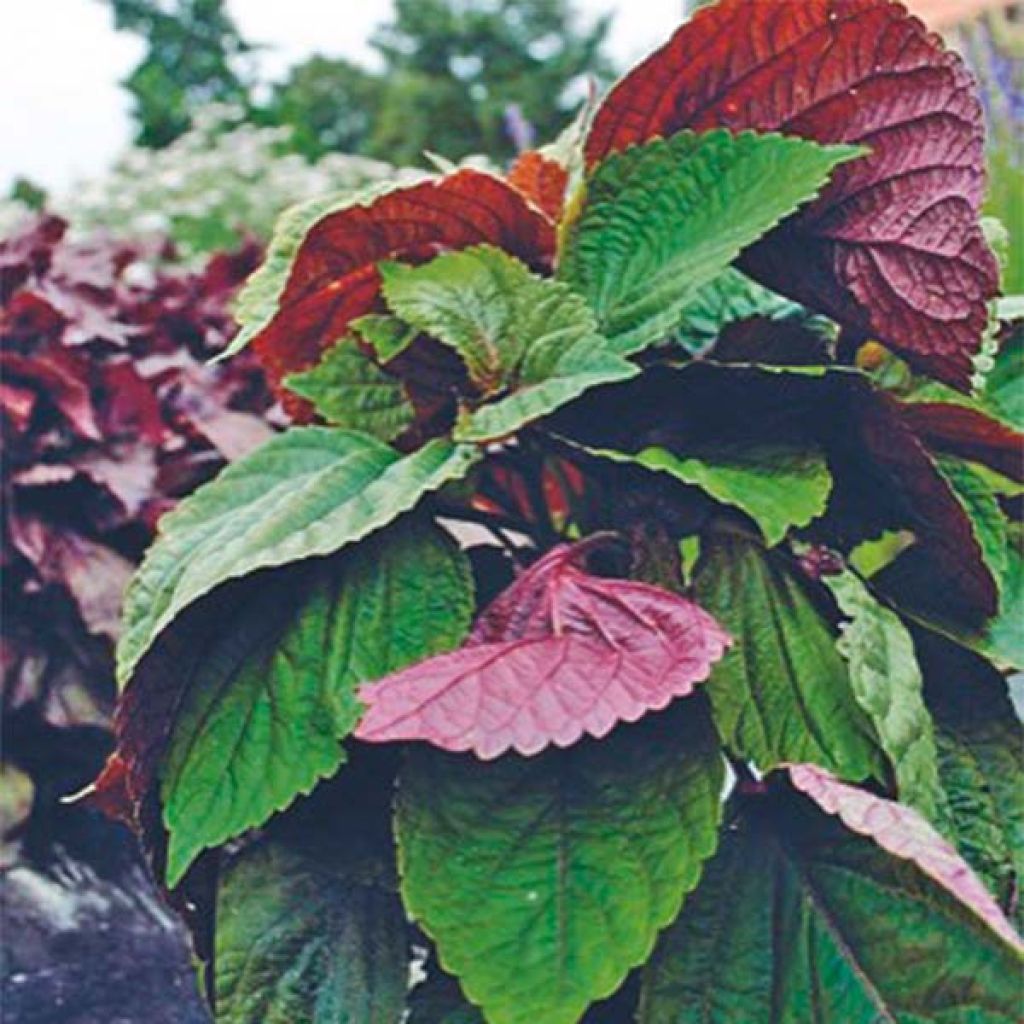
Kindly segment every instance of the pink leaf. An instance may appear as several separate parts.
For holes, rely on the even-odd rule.
[[[621,721],[635,721],[648,712],[664,708],[672,699],[690,694],[724,652],[731,641],[714,619],[697,605],[670,592],[644,583],[592,576],[577,566],[592,543],[556,547],[527,571],[489,606],[461,649],[422,662],[361,688],[360,697],[370,706],[355,734],[366,741],[422,740],[449,751],[472,751],[487,760],[513,749],[524,755],[535,754],[552,744],[566,748],[586,734],[601,738]]]
[[[827,771],[813,764],[790,765],[788,772],[794,786],[813,800],[827,813],[838,816],[848,829],[871,839],[891,855],[911,862],[989,925],[997,934],[1015,948],[1024,952],[1024,944],[1004,915],[995,899],[953,847],[915,810],[840,781]]]

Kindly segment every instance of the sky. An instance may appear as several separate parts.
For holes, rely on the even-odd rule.
[[[0,37],[0,187],[0,195],[6,194],[15,178],[22,174],[58,193],[72,187],[77,180],[101,173],[130,141],[129,100],[117,84],[142,56],[142,42],[113,30],[109,8],[98,0],[4,0]],[[315,52],[370,60],[366,41],[375,25],[390,16],[391,0],[228,0],[228,6],[246,39],[269,45],[262,58],[267,74],[279,77],[289,65]],[[575,0],[584,18],[615,11],[609,49],[620,65],[627,65],[663,41],[680,21],[684,0]]]

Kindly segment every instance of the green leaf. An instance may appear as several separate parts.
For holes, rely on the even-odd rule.
[[[1019,961],[1012,949],[948,892],[934,883],[913,863],[890,856],[865,837],[853,835],[797,797],[776,797],[745,810],[723,837],[720,848],[676,923],[665,932],[644,972],[638,1024],[959,1024],[1011,1024],[1020,1017]]]
[[[398,318],[387,314],[367,314],[351,322],[350,328],[372,347],[379,361],[385,365],[406,350],[418,335],[418,331]]]
[[[821,146],[803,139],[746,132],[735,136],[723,129],[699,135],[686,131],[609,156],[590,175],[582,212],[565,234],[558,275],[589,300],[601,330],[622,354],[631,354],[660,341],[681,325],[686,307],[696,300],[701,288],[721,274],[742,251],[805,202],[815,197],[837,165],[866,153],[865,149],[848,146]]]
[[[734,645],[713,669],[705,689],[711,699],[716,725],[726,745],[739,757],[752,760],[764,772],[784,763],[807,762],[818,764],[851,781],[885,773],[870,720],[857,703],[847,667],[837,649],[833,631],[780,558],[737,536],[715,536],[704,541],[694,586],[696,600],[720,622],[734,639]]]
[[[387,262],[380,266],[387,303],[404,320],[455,349],[463,359],[472,379],[484,397],[507,393],[498,403],[483,406],[464,415],[455,436],[463,440],[483,441],[510,433],[524,424],[545,415],[593,386],[634,376],[639,370],[611,350],[607,341],[597,333],[593,316],[584,301],[563,284],[532,274],[525,265],[495,247],[481,246],[443,254],[417,267]]]
[[[249,456],[228,466],[218,477],[195,492],[161,521],[158,539],[150,549],[126,596],[123,634],[118,649],[118,679],[124,684],[159,633],[186,607],[225,582],[259,570],[332,553],[372,533],[414,506],[424,494],[464,475],[477,457],[475,449],[438,438],[405,459],[385,444],[363,434],[327,428],[296,428],[276,437]]]
[[[985,404],[1004,420],[1019,430],[1024,430],[1024,323],[1016,323],[996,354],[994,368],[985,376],[982,398]]]
[[[1019,890],[1024,878],[1024,730],[1016,717],[1003,676],[979,657],[934,637],[922,638],[925,659],[927,699],[935,720],[941,782],[946,796],[952,837],[963,855],[1006,909],[1015,910],[1020,920]]]
[[[468,631],[474,608],[472,577],[465,555],[435,527],[405,519],[337,558],[296,574],[290,587],[279,586],[274,578],[236,616],[182,678],[184,692],[161,770],[164,821],[168,829],[167,884],[175,887],[201,849],[216,846],[263,822],[338,768],[346,758],[340,741],[353,730],[363,709],[355,695],[359,686],[426,657],[455,648]]]
[[[310,401],[320,416],[333,425],[362,431],[384,441],[391,441],[411,425],[416,415],[399,379],[385,372],[361,351],[351,337],[328,349],[321,362],[310,370],[292,374],[285,378],[284,384],[293,393]]]
[[[467,1001],[455,979],[442,971],[432,960],[426,967],[426,978],[413,990],[408,1003],[409,1013],[408,1024],[486,1024],[479,1010]]]
[[[715,845],[723,777],[722,761],[697,701],[688,700],[635,726],[617,729],[610,737],[527,759],[512,755],[488,764],[423,748],[412,751],[401,777],[397,821],[403,893],[408,911],[436,941],[443,966],[458,977],[465,992],[492,1024],[574,1024],[590,1003],[615,991],[631,968],[648,957],[659,929],[672,920]]]
[[[217,1024],[395,1024],[402,1019],[407,985],[409,955],[404,914],[396,890],[394,867],[388,846],[371,846],[362,834],[363,822],[337,813],[324,813],[289,831],[277,827],[230,860],[220,876],[215,925],[215,987]]]
[[[1007,524],[995,495],[985,479],[965,461],[949,456],[936,457],[937,467],[955,494],[970,520],[986,566],[999,588],[1007,568],[1008,551],[1007,542]]]
[[[718,501],[741,509],[755,521],[770,547],[780,543],[792,527],[804,527],[825,511],[832,481],[823,453],[807,446],[754,443],[748,446],[713,444],[681,457],[659,447],[649,447],[633,455],[603,450],[591,450],[596,454],[621,462],[633,462],[653,471],[666,473],[685,483],[699,487]]]
[[[900,800],[914,807],[932,822],[937,820],[942,800],[933,722],[923,699],[923,683],[911,636],[897,615],[877,601],[868,589],[853,573],[847,571],[837,575],[822,575],[822,581],[830,590],[848,621],[842,625],[837,647],[847,661],[853,694],[872,721],[881,744],[893,768]]]

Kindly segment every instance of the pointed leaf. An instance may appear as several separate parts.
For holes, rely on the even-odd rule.
[[[613,352],[608,342],[597,333],[594,319],[584,300],[559,283],[532,274],[523,264],[493,247],[481,246],[446,254],[418,267],[382,263],[383,292],[392,310],[405,321],[434,336],[457,351],[466,364],[470,376],[483,396],[512,392],[494,405],[475,409],[459,427],[456,436],[468,440],[481,440],[510,433],[530,420],[541,417],[595,385],[634,376],[638,369]]]
[[[621,80],[599,109],[585,147],[589,167],[635,143],[687,129],[700,132],[719,126],[796,135],[823,143],[864,144],[872,155],[838,170],[823,195],[744,256],[742,268],[762,282],[856,330],[895,346],[925,371],[965,388],[987,323],[987,302],[998,290],[998,267],[977,222],[984,189],[983,114],[964,63],[900,5],[886,0],[722,1],[696,14],[670,41]]]
[[[782,560],[737,537],[721,536],[703,542],[694,585],[695,598],[725,625],[736,644],[714,668],[706,688],[713,704],[715,723],[724,742],[737,756],[754,761],[763,772],[790,760],[805,760],[828,766],[844,777],[857,780],[882,771],[872,725],[854,697],[848,670],[837,650],[833,632]]]
[[[466,168],[445,177],[398,188],[308,205],[292,211],[283,219],[265,265],[250,281],[239,300],[238,315],[242,328],[230,351],[236,352],[253,340],[273,382],[279,382],[287,373],[314,365],[324,350],[341,338],[353,319],[374,309],[380,290],[375,263],[393,257],[415,262],[433,256],[439,247],[455,249],[487,241],[540,267],[550,262],[554,247],[554,225],[513,187],[494,175]]]
[[[730,641],[712,618],[697,605],[665,590],[642,583],[591,576],[577,567],[582,547],[555,547],[496,599],[482,615],[464,648],[420,663],[359,690],[368,709],[357,730],[358,738],[372,742],[423,740],[448,751],[471,751],[488,760],[511,749],[530,756],[550,745],[569,747],[585,735],[603,737],[619,722],[636,720],[649,711],[664,709],[674,698],[688,695],[705,678]]]
[[[686,707],[620,730],[600,744],[590,742],[528,760],[511,756],[483,767],[470,759],[414,748],[400,780],[397,822],[403,894],[409,912],[436,941],[444,967],[458,976],[465,992],[492,1024],[575,1024],[588,1004],[615,991],[630,968],[647,958],[659,929],[672,919],[716,844],[723,765],[699,707]]]
[[[794,138],[748,132],[735,136],[724,130],[698,135],[685,131],[667,140],[656,140],[609,157],[589,174],[582,211],[567,231],[560,257],[559,276],[587,298],[596,314],[600,329],[624,355],[661,341],[681,323],[684,309],[697,297],[699,290],[726,269],[741,252],[802,203],[814,197],[837,165],[863,154],[855,147],[826,147]]]
[[[320,362],[312,369],[287,376],[283,382],[287,389],[310,402],[318,415],[331,424],[364,432],[385,441],[391,441],[411,425],[416,415],[399,380],[381,369],[357,347],[351,337],[327,350]]]
[[[351,732],[363,710],[355,695],[360,684],[458,644],[468,630],[473,610],[472,580],[466,557],[435,528],[406,519],[337,559],[300,574],[291,586],[283,587],[268,579],[261,595],[240,608],[214,641],[167,682],[181,692],[160,773],[164,820],[169,832],[167,885],[175,886],[197,854],[260,824],[340,766],[346,757],[340,741]]]
[[[292,822],[292,814],[276,821],[267,834],[232,857],[219,878],[215,923],[216,1024],[395,1024],[402,1019],[408,975],[409,954],[404,913],[396,891],[395,870],[386,832],[379,839],[369,836],[366,822],[341,804]]]
[[[1020,953],[1024,953],[1024,944],[1006,919],[995,900],[964,860],[914,809],[842,782],[820,767],[806,764],[789,767],[789,776],[795,788],[809,796],[826,812],[837,816],[849,830],[869,838],[892,856],[911,862],[990,927],[992,931]]]
[[[911,861],[890,855],[869,839],[850,833],[807,801],[781,794],[744,803],[736,826],[724,834],[720,849],[675,924],[665,932],[644,975],[638,1024],[807,1024],[948,1024],[958,1021],[980,1024],[1011,1024],[1019,1017],[1019,959],[1001,937]]]
[[[184,608],[227,581],[263,569],[332,553],[385,525],[415,505],[423,495],[464,474],[477,456],[473,449],[437,439],[405,459],[384,444],[365,435],[342,430],[308,427],[281,434],[247,457],[233,464],[162,519],[160,534],[131,585],[126,598],[123,635],[118,650],[118,676],[123,684],[154,639]]]
[[[814,448],[756,443],[749,446],[710,445],[681,457],[659,447],[646,448],[634,455],[595,449],[593,453],[619,461],[634,462],[652,471],[666,473],[685,483],[699,487],[720,502],[740,508],[756,522],[769,546],[779,545],[791,528],[806,526],[825,510],[832,482],[823,454]]]
[[[872,721],[881,745],[893,768],[900,798],[933,822],[937,819],[942,798],[933,724],[922,695],[923,683],[911,636],[896,614],[875,600],[868,588],[850,571],[835,575],[823,574],[821,580],[830,590],[848,621],[842,624],[837,647],[848,663],[851,686],[855,697]]]
[[[566,166],[561,162],[536,149],[521,153],[507,174],[507,180],[553,221],[558,222],[561,218],[569,176]]]

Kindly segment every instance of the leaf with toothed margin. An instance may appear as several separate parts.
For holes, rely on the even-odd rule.
[[[124,631],[118,649],[118,678],[123,685],[159,634],[188,606],[226,582],[260,570],[333,553],[384,526],[412,507],[426,494],[464,475],[477,458],[476,450],[439,438],[405,458],[383,443],[364,434],[336,429],[305,427],[279,435],[247,457],[233,464],[187,499],[161,521],[160,533],[126,593]]]
[[[630,354],[666,339],[682,322],[686,307],[753,242],[818,193],[836,167],[867,152],[854,146],[825,147],[795,138],[749,132],[737,136],[723,130],[700,135],[685,132],[612,155],[590,171],[580,215],[566,228],[561,250],[558,275],[587,299],[596,315],[599,328],[619,353]]]
[[[586,735],[604,737],[618,722],[634,720],[694,691],[730,642],[714,619],[693,602],[646,583],[592,576],[577,566],[587,548],[587,541],[575,546],[559,545],[528,569],[486,609],[462,649],[426,660],[361,688],[359,696],[368,706],[355,735],[369,743],[419,739],[447,751],[472,751],[480,758],[491,759],[511,750],[530,756],[551,745],[569,747]]]
[[[696,14],[660,49],[636,67],[612,89],[597,112],[584,149],[591,169],[629,146],[684,131],[704,132],[725,126],[733,131],[779,132],[823,143],[868,146],[871,155],[839,168],[821,195],[744,253],[739,267],[762,283],[838,321],[858,335],[876,338],[897,349],[925,372],[966,390],[988,322],[988,302],[998,292],[998,266],[978,222],[985,188],[984,114],[965,63],[902,6],[889,0],[722,0]],[[752,195],[756,198],[771,190],[761,181]]]
[[[931,832],[924,845],[900,844],[892,854],[870,836],[856,833],[798,793],[775,791],[738,800],[733,822],[676,922],[664,933],[650,961],[643,968],[637,1024],[803,1024],[812,1020],[819,1024],[1012,1024],[1019,1019],[1021,962],[1005,921],[988,923],[945,886],[946,871],[937,871],[936,851],[942,849],[943,865],[956,864],[955,855]],[[845,810],[856,826],[865,822]]]
[[[723,764],[701,703],[695,699],[633,726],[621,728],[608,738],[528,759],[510,755],[490,765],[421,747],[412,749],[400,778],[396,825],[403,898],[410,914],[436,942],[443,967],[457,976],[465,993],[491,1024],[576,1024],[589,1003],[613,993],[632,967],[647,959],[659,930],[672,920],[717,842]]]

